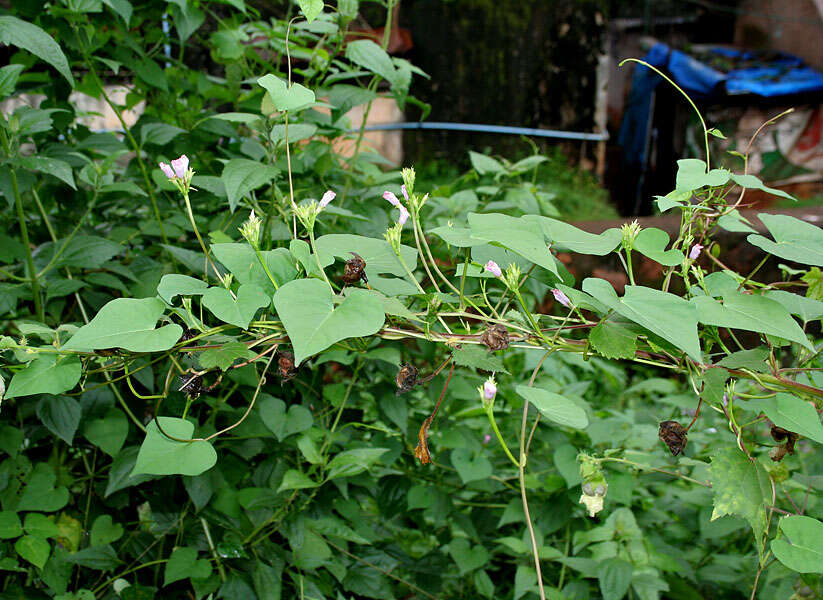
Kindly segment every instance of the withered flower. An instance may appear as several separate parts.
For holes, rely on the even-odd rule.
[[[770,432],[773,439],[778,442],[784,442],[770,452],[770,456],[773,461],[778,462],[782,460],[786,454],[795,454],[795,444],[798,437],[797,433],[793,432],[772,424]]]
[[[419,431],[419,441],[414,451],[415,457],[420,460],[421,464],[427,464],[431,462],[431,456],[427,444],[428,431],[433,420],[433,416],[429,416],[424,421]]]
[[[183,373],[179,379],[181,384],[178,390],[184,393],[189,399],[197,399],[199,396],[203,388],[202,383],[202,378],[199,374]]]
[[[276,353],[278,369],[278,372],[281,378],[281,385],[293,379],[297,374],[297,369],[295,366],[293,353],[285,351],[279,351]]]
[[[401,365],[396,377],[397,391],[397,395],[410,391],[418,382],[418,369],[412,365],[407,363]]]
[[[364,283],[368,284],[368,280],[365,272],[366,262],[361,256],[354,252],[351,252],[353,258],[346,261],[344,272],[342,279],[347,284],[354,284],[362,280]]]
[[[490,352],[493,351],[506,350],[509,346],[509,334],[507,328],[503,325],[495,323],[489,326],[482,334],[480,340],[486,346]]]
[[[687,431],[679,422],[670,420],[661,422],[659,426],[659,439],[667,445],[673,456],[677,456],[683,452],[687,443]]]
[[[197,336],[200,333],[195,330],[188,328],[184,329],[177,343],[182,343],[187,341]]]

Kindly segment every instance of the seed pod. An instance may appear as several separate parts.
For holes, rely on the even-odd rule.
[[[396,377],[397,391],[397,395],[410,391],[418,382],[418,369],[410,364],[406,363],[401,365]]]
[[[796,433],[777,426],[772,424],[770,432],[773,439],[778,442],[785,442],[770,454],[773,461],[778,462],[787,454],[795,454],[795,443],[798,437]]]
[[[278,350],[277,355],[278,372],[281,378],[281,385],[293,379],[297,374],[297,370],[294,363],[294,357],[293,353],[285,351],[279,352]]]
[[[509,347],[509,334],[507,328],[500,324],[492,324],[484,331],[480,338],[482,343],[487,347],[489,351],[495,351],[504,350]]]
[[[342,279],[347,284],[353,284],[362,280],[365,284],[369,282],[365,273],[366,261],[361,256],[354,252],[351,252],[353,258],[346,261]]]
[[[431,456],[427,445],[427,441],[429,429],[433,420],[433,415],[425,419],[418,433],[419,440],[414,452],[415,457],[420,460],[421,464],[427,464],[431,462]]]
[[[200,333],[195,330],[189,328],[185,328],[183,332],[177,343],[185,342],[197,336]]]
[[[202,380],[201,375],[185,373],[179,377],[181,384],[178,390],[184,393],[189,399],[197,399],[201,393],[202,387]]]
[[[659,426],[659,439],[666,444],[673,455],[676,456],[683,452],[687,443],[687,431],[678,421],[662,421]]]

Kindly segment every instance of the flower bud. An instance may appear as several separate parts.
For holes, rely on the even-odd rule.
[[[324,194],[319,204],[319,208],[322,209],[326,207],[336,196],[336,193],[328,189]]]
[[[404,184],[403,193],[407,200],[409,199],[409,195],[413,194],[416,176],[415,172],[412,167],[402,169],[401,173]]]
[[[694,244],[691,249],[688,256],[690,260],[694,260],[698,258],[700,254],[704,247],[699,244]]]
[[[400,255],[400,242],[401,236],[402,224],[398,223],[392,227],[388,228],[384,234],[385,238],[390,244],[396,255]]]
[[[262,220],[255,216],[254,210],[252,210],[247,221],[242,224],[239,230],[243,238],[254,248],[258,248],[258,244],[261,224]]]
[[[621,227],[622,237],[622,244],[625,250],[630,251],[634,248],[634,241],[641,230],[641,226],[637,220],[635,220],[630,223],[626,223]]]
[[[481,401],[485,410],[490,410],[493,405],[497,390],[497,384],[492,375],[484,382],[483,386],[479,387],[478,391],[481,397]]]
[[[490,260],[484,265],[484,269],[489,272],[496,277],[500,278],[503,274],[501,269],[496,262]]]
[[[557,302],[567,308],[571,308],[572,303],[568,296],[561,290],[556,288],[551,290],[554,297]]]

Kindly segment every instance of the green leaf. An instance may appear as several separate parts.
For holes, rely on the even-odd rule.
[[[560,425],[578,429],[585,429],[589,423],[585,410],[564,396],[538,388],[530,387],[523,385],[518,385],[515,392],[538,409],[543,416]]]
[[[74,82],[68,62],[60,47],[51,36],[39,27],[35,25],[12,16],[0,16],[0,44],[11,44],[30,52],[42,60],[50,64],[74,87]]]
[[[209,286],[201,280],[193,277],[177,274],[165,274],[161,279],[157,287],[157,293],[166,303],[173,304],[173,299],[177,296],[187,296],[202,295]]]
[[[370,40],[358,40],[347,44],[345,55],[347,59],[373,73],[377,74],[394,86],[398,79],[398,75],[391,58],[386,51],[374,42]]]
[[[295,364],[299,365],[307,358],[347,338],[373,335],[383,327],[385,317],[381,301],[366,290],[356,289],[349,289],[344,300],[335,308],[331,290],[327,283],[314,279],[304,279],[290,282],[280,287],[274,296],[274,305],[292,343],[295,355]]]
[[[56,512],[65,506],[69,500],[69,493],[67,488],[63,486],[55,487],[57,476],[50,466],[45,463],[37,463],[28,481],[16,509],[20,511]]]
[[[743,233],[758,233],[751,225],[748,219],[742,216],[737,209],[733,209],[719,218],[717,221],[717,225],[727,231]]]
[[[385,240],[350,234],[327,234],[316,239],[316,247],[320,255],[328,254],[340,259],[345,260],[352,258],[352,252],[359,254],[366,262],[365,272],[370,281],[381,274],[389,274],[401,277],[406,277],[405,270],[395,254],[390,244]],[[417,252],[415,248],[401,244],[400,253],[410,270],[414,271],[417,265]]]
[[[618,228],[610,228],[600,234],[589,233],[565,222],[548,217],[532,215],[527,215],[526,220],[535,221],[539,223],[545,235],[551,242],[553,248],[588,255],[604,256],[610,253],[621,243],[622,235]]]
[[[328,472],[327,476],[327,480],[343,477],[350,477],[361,473],[365,471],[371,466],[384,454],[390,450],[387,448],[358,448],[344,451],[336,455],[329,463],[327,468]]]
[[[725,185],[730,179],[731,173],[724,169],[713,169],[707,173],[707,166],[705,162],[699,159],[682,159],[677,161],[678,167],[678,171],[676,177],[676,191],[691,191],[699,189],[705,186],[715,187]]]
[[[0,68],[0,99],[4,98],[14,93],[17,81],[24,68],[24,65],[18,64],[11,64]]]
[[[170,475],[177,474],[195,476],[213,467],[217,459],[216,453],[211,443],[203,440],[191,442],[179,442],[163,435],[158,428],[157,421],[153,420],[148,424],[145,438],[140,448],[134,469],[132,474]],[[194,424],[183,419],[170,417],[158,417],[164,433],[182,439],[191,439],[194,432]]]
[[[821,425],[820,417],[812,404],[788,393],[778,393],[776,397],[759,401],[763,412],[775,425],[802,435],[819,443],[823,444],[823,425]]]
[[[18,537],[23,534],[23,529],[21,525],[20,520],[16,512],[11,510],[0,511],[0,539],[9,539]]]
[[[176,581],[188,578],[195,579],[204,579],[210,576],[212,570],[209,561],[205,559],[197,559],[198,552],[196,548],[192,547],[180,547],[174,549],[165,566],[164,579],[163,585],[166,586]]]
[[[472,369],[478,369],[489,372],[507,372],[504,366],[501,358],[490,353],[483,347],[476,345],[465,345],[454,350],[452,355],[455,365],[468,367]]]
[[[292,83],[291,86],[287,86],[287,82],[272,74],[267,74],[257,80],[257,83],[267,91],[275,108],[280,111],[297,111],[307,108],[315,103],[315,95],[313,91],[297,83]],[[349,47],[353,44],[361,43],[359,42],[353,42]]]
[[[211,287],[203,293],[202,304],[219,319],[225,323],[232,324],[244,329],[248,327],[258,310],[269,305],[271,301],[269,296],[259,286],[252,284],[244,284],[239,287],[235,300],[230,291],[221,287]]]
[[[458,227],[454,227],[452,223],[448,223],[447,225],[434,228],[429,230],[428,233],[436,235],[448,244],[457,247],[470,247],[487,244],[485,240],[475,238],[471,236],[471,230],[468,228]]]
[[[64,347],[65,349],[86,350],[121,348],[135,352],[159,352],[169,349],[178,341],[182,334],[182,328],[175,324],[167,324],[155,330],[156,323],[165,310],[165,304],[158,298],[133,299],[129,298],[118,298],[107,303],[88,324],[80,328]]]
[[[230,209],[233,213],[243,197],[253,191],[271,182],[277,175],[278,169],[269,165],[265,165],[253,160],[235,158],[225,163],[221,176],[227,195]]]
[[[556,263],[550,251],[539,223],[524,217],[517,218],[497,213],[481,214],[469,213],[468,218],[472,237],[500,245],[559,276]],[[508,265],[500,264],[501,268],[505,269]]]
[[[321,14],[323,10],[323,0],[297,0],[301,10],[309,23],[315,20],[319,14]]]
[[[755,176],[750,174],[732,174],[731,179],[737,184],[744,188],[751,189],[755,189],[796,202],[798,200],[786,192],[785,191],[765,186],[761,180]]]
[[[808,322],[820,319],[823,315],[823,302],[783,290],[770,290],[765,293],[766,298],[779,302],[789,313],[798,316],[803,322]]]
[[[475,152],[469,150],[469,157],[473,168],[481,175],[491,174],[494,175],[502,174],[506,172],[505,167],[497,160],[489,156]]]
[[[212,348],[204,351],[198,354],[198,361],[202,369],[209,369],[217,367],[224,371],[228,369],[235,361],[241,358],[248,360],[256,356],[255,352],[251,351],[246,345],[241,342],[229,342],[217,348]]]
[[[128,435],[129,425],[126,415],[122,411],[115,408],[110,408],[103,417],[87,421],[84,428],[83,434],[86,439],[111,457],[116,457],[123,445]]]
[[[788,568],[800,573],[823,573],[823,523],[816,519],[805,516],[785,516],[780,519],[779,528],[789,539],[774,539],[771,544],[771,549],[776,558]]]
[[[79,425],[82,412],[79,402],[69,396],[60,396],[48,395],[41,398],[36,409],[37,415],[48,429],[71,446],[76,431]]]
[[[49,557],[51,548],[49,542],[33,535],[26,535],[17,540],[14,547],[15,551],[19,556],[40,569],[44,567]]]
[[[252,248],[247,243],[221,243],[211,245],[211,249],[215,258],[229,270],[240,284],[254,284],[260,287],[268,294],[273,294],[275,289],[264,270]],[[278,248],[270,251],[262,251],[261,254],[278,285],[282,285],[296,277],[297,273],[291,253],[286,248]]]
[[[633,567],[632,564],[620,558],[615,557],[602,560],[598,565],[597,571],[600,590],[603,600],[621,600],[626,594],[632,582]]]
[[[261,417],[266,427],[281,441],[291,435],[305,431],[312,427],[313,420],[311,412],[300,404],[293,404],[286,409],[286,405],[282,400],[262,393],[259,404]]]
[[[451,454],[451,462],[464,484],[474,481],[485,480],[489,478],[493,472],[491,462],[483,455],[476,455],[469,449],[464,447],[460,447],[453,450]]]
[[[64,182],[72,188],[76,190],[76,186],[70,165],[64,161],[56,159],[40,156],[29,156],[20,158],[16,161],[21,166],[27,169],[54,176]]]
[[[672,294],[640,286],[626,286],[624,298],[619,298],[610,283],[602,279],[588,278],[582,284],[583,289],[609,308],[666,340],[685,352],[694,360],[702,362],[701,350],[697,334],[697,312],[693,306],[685,300]]]
[[[773,241],[764,236],[757,234],[748,235],[747,239],[750,243],[771,254],[787,260],[809,265],[823,266],[823,229],[791,216],[761,213],[757,216],[767,228],[773,237]]]
[[[739,369],[744,368],[757,372],[768,373],[768,368],[765,362],[768,357],[770,351],[765,347],[761,346],[753,349],[735,352],[724,358],[715,364],[730,369]]]
[[[696,308],[699,322],[709,325],[757,332],[779,337],[796,342],[811,350],[813,348],[803,331],[782,305],[775,301],[764,297],[745,294],[735,291],[729,291],[722,295],[723,303],[706,296],[699,296],[692,298],[691,302]]]
[[[641,231],[634,240],[634,249],[651,259],[665,266],[676,266],[682,264],[685,257],[681,251],[676,249],[664,250],[670,241],[669,235],[665,231],[655,228],[646,228]]]
[[[124,529],[122,525],[113,523],[111,515],[105,514],[99,516],[95,519],[91,529],[90,538],[90,544],[93,546],[103,546],[114,542],[120,539],[124,533]]]
[[[26,513],[23,527],[26,533],[42,539],[53,538],[57,538],[60,534],[60,530],[56,523],[51,519],[40,513]]]
[[[317,132],[318,128],[316,125],[308,123],[294,123],[289,126],[288,133],[288,140],[289,144],[293,144],[297,142],[312,138]],[[275,144],[286,141],[286,126],[277,124],[273,126],[269,134],[271,141]]]
[[[162,146],[167,144],[181,134],[185,133],[184,129],[166,123],[158,122],[144,124],[140,129],[140,136],[143,144]]]
[[[73,388],[79,380],[82,372],[81,362],[75,357],[58,358],[54,355],[42,355],[29,363],[26,368],[16,373],[11,380],[5,395],[6,399],[43,393],[54,394],[60,394]]]
[[[133,12],[133,8],[129,0],[102,0],[103,4],[109,7],[124,20],[125,23],[128,27]]]
[[[717,450],[711,459],[711,477],[714,500],[714,507],[711,520],[733,514],[743,517],[750,525],[754,532],[758,548],[762,549],[766,520],[765,504],[771,501],[771,487],[768,474],[759,462],[749,460],[745,454],[735,447],[726,447]]]
[[[277,490],[278,493],[286,490],[299,489],[308,489],[318,487],[321,483],[316,482],[305,474],[294,469],[289,469],[284,475],[281,483]]]
[[[597,352],[607,358],[616,359],[630,359],[635,358],[637,333],[624,325],[607,319],[600,323],[591,330],[589,340]]]
[[[105,546],[93,546],[72,554],[67,557],[68,561],[94,570],[105,571],[114,569],[120,562],[115,551],[109,544]]]
[[[449,545],[449,554],[451,555],[458,567],[461,576],[486,565],[490,558],[490,554],[484,547],[479,545],[472,547],[467,539],[463,538],[459,538],[452,541]]]

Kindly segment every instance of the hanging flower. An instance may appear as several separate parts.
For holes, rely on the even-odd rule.
[[[409,195],[405,184],[401,185],[401,191],[404,197],[407,202],[409,201]]]
[[[385,191],[383,194],[383,198],[398,209],[401,208],[402,205],[399,200],[395,194],[389,191]]]
[[[189,158],[185,155],[181,155],[180,157],[171,161],[171,167],[173,168],[175,177],[181,179],[185,179],[187,175],[189,167]]]
[[[175,178],[175,172],[169,164],[160,161],[159,166],[163,173],[170,179]]]
[[[491,273],[496,277],[502,277],[502,270],[495,261],[489,260],[484,266],[485,270]]]
[[[399,225],[403,226],[409,218],[410,214],[405,207],[401,205],[400,207],[400,214],[397,221]]]
[[[704,247],[703,245],[698,244],[694,244],[691,249],[689,253],[689,259],[694,260],[698,258],[700,254]]]
[[[336,193],[328,189],[324,194],[318,206],[322,209],[326,207],[336,196]]]
[[[568,296],[560,289],[551,289],[552,293],[556,301],[562,305],[567,308],[571,307],[572,303]]]

